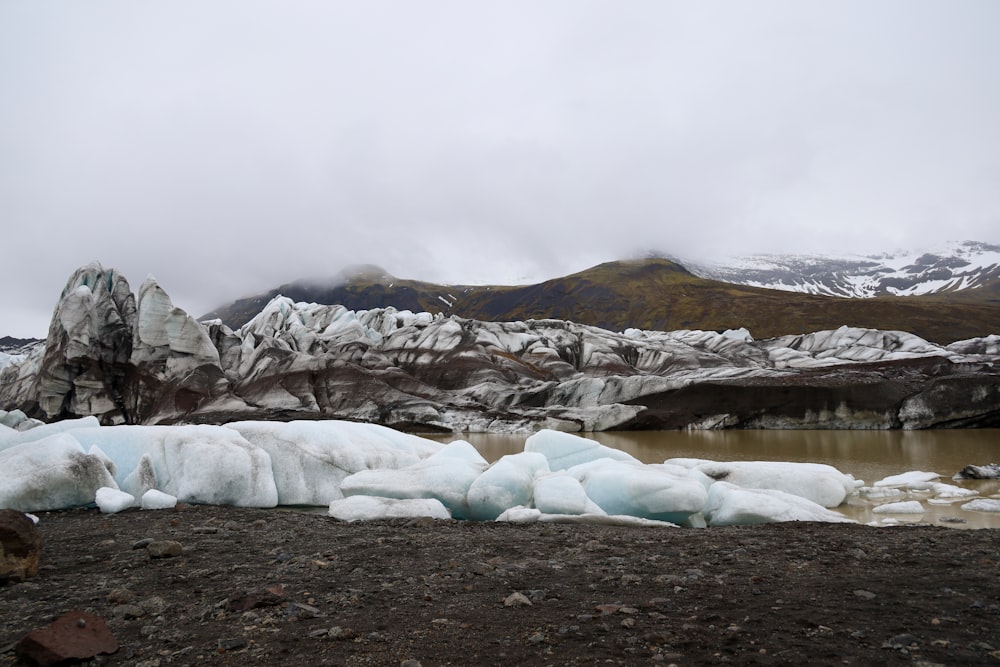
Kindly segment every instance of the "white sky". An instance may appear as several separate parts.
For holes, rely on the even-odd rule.
[[[695,260],[742,252],[876,252],[963,239],[1000,242],[1000,2],[992,0],[639,1],[281,1],[5,0],[0,5],[0,282],[0,335],[44,336],[57,297],[73,269],[95,259],[126,274],[135,290],[152,273],[177,304],[197,316],[220,304],[299,278],[332,275],[350,264],[376,263],[397,276],[454,283],[532,282],[653,250]]]

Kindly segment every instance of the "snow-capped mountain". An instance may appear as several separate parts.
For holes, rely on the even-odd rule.
[[[970,241],[951,243],[939,248],[870,255],[794,255],[762,254],[730,258],[707,264],[685,263],[692,272],[699,276],[741,285],[821,295],[866,298],[885,295],[909,296],[958,291],[982,287],[1000,282],[1000,246]]]

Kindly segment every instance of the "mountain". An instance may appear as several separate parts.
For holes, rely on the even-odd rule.
[[[235,329],[253,318],[271,300],[280,295],[297,302],[342,305],[353,311],[387,307],[485,321],[510,321],[554,318],[620,332],[630,328],[666,331],[688,329],[719,331],[746,327],[757,339],[837,328],[844,324],[855,327],[907,331],[940,344],[1000,332],[1000,300],[994,287],[916,297],[885,296],[868,299],[852,299],[790,292],[728,283],[721,280],[699,277],[677,262],[660,258],[605,263],[575,274],[528,286],[478,286],[444,285],[396,278],[378,267],[365,267],[348,271],[330,283],[294,282],[222,307],[202,316],[201,320],[218,319]]]
[[[0,408],[49,421],[93,415],[105,424],[195,422],[223,423],[246,419],[347,419],[397,427],[468,431],[500,431],[695,428],[912,428],[1000,426],[1000,336],[978,337],[942,346],[907,332],[843,326],[828,330],[756,340],[745,330],[610,330],[561,319],[480,320],[386,307],[354,311],[342,305],[309,304],[278,296],[236,330],[217,320],[201,324],[173,304],[164,290],[150,277],[135,294],[122,274],[92,263],[71,275],[56,305],[45,344],[0,369]],[[551,297],[562,288],[565,300],[607,309],[623,292],[602,292],[607,271],[623,291],[626,275],[647,290],[650,282],[698,303],[706,283],[667,261],[598,267],[570,281],[525,290],[507,308],[554,308]],[[391,277],[369,273],[368,280],[394,286]]]
[[[900,252],[869,256],[853,255],[829,255],[815,256],[762,254],[739,257],[712,264],[690,265],[693,272],[702,277],[742,285],[828,296],[868,298],[883,296],[909,296],[952,293],[985,289],[996,300],[1000,286],[1000,246],[968,241],[917,252]]]

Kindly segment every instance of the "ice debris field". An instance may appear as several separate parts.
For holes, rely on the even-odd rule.
[[[488,463],[472,445],[460,439],[446,445],[377,425],[341,421],[235,422],[222,425],[100,426],[94,417],[45,424],[0,411],[0,507],[32,512],[95,505],[108,514],[134,507],[157,509],[173,507],[177,502],[255,507],[329,506],[329,516],[348,521],[407,517],[522,522],[546,521],[701,527],[792,521],[850,522],[836,509],[854,495],[876,501],[874,512],[891,517],[923,512],[923,502],[965,502],[964,509],[991,512],[1000,511],[1000,499],[975,498],[977,491],[939,482],[939,474],[914,471],[877,481],[870,486],[825,464],[781,462],[721,462],[698,459],[670,459],[658,464],[643,463],[626,453],[573,434],[543,429],[527,437],[522,451]]]

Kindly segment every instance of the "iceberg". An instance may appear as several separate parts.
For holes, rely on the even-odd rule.
[[[401,468],[411,466],[439,451],[443,445],[382,426],[333,420],[327,421],[262,422],[248,421],[231,423],[226,426],[241,434],[249,442],[265,451],[269,456],[280,505],[305,505],[324,506],[337,499],[344,498],[340,485],[347,476],[364,470]]]
[[[68,433],[85,447],[98,446],[116,465],[116,489],[124,484],[130,493],[133,489],[140,495],[146,491],[139,480],[155,479],[155,488],[176,497],[179,501],[198,504],[232,505],[254,507],[273,507],[277,505],[278,494],[269,456],[265,451],[249,443],[238,431],[222,426],[191,425],[171,426],[123,426],[76,429]]]
[[[676,472],[669,468],[604,458],[572,467],[567,472],[578,480],[589,498],[605,513],[611,515],[627,515],[679,524],[685,524],[693,514],[700,513],[705,506],[706,492],[704,485],[691,475]]]
[[[565,470],[584,463],[602,459],[640,463],[635,458],[625,452],[603,445],[595,441],[571,434],[544,428],[525,439],[524,451],[542,454],[548,460],[550,471]]]
[[[452,519],[451,515],[442,503],[436,499],[398,499],[367,496],[352,496],[332,501],[329,506],[328,515],[342,521],[360,521],[395,518],[414,518],[427,517],[435,519]]]
[[[918,501],[903,501],[883,504],[877,506],[872,509],[872,513],[885,514],[921,514],[925,512],[923,505]]]
[[[768,489],[781,491],[807,499],[827,508],[838,507],[856,488],[856,479],[826,464],[789,462],[740,461],[736,462],[703,462],[696,465],[694,469],[717,481],[725,481],[740,487],[751,489]]]
[[[531,452],[523,452],[518,454],[506,455],[493,464],[472,482],[467,493],[467,501],[469,509],[469,518],[476,520],[493,520],[510,507],[531,503],[536,476],[549,472],[548,461],[542,454]]]
[[[461,440],[450,443],[426,459],[407,467],[396,469],[363,470],[346,477],[341,484],[341,490],[344,496],[364,495],[399,499],[420,498],[437,498],[455,518],[470,519],[467,495],[472,484],[489,465],[471,444]]]
[[[544,514],[561,515],[599,515],[606,514],[601,508],[588,497],[585,490],[579,480],[571,475],[564,472],[557,472],[546,475],[541,475],[535,479],[533,493],[534,507]]]
[[[80,443],[69,433],[57,433],[41,440],[10,447],[0,452],[0,508],[15,509],[24,512],[55,510],[93,504],[98,490],[105,486],[117,490],[117,484],[102,458],[86,453]]]
[[[727,482],[716,482],[709,489],[704,511],[704,517],[709,526],[749,525],[774,522],[803,521],[832,522],[854,522],[846,517],[804,497],[778,490],[743,488]]]
[[[108,487],[102,487],[96,491],[95,498],[95,502],[102,513],[109,514],[119,512],[134,506],[135,502],[135,496],[120,490]]]

